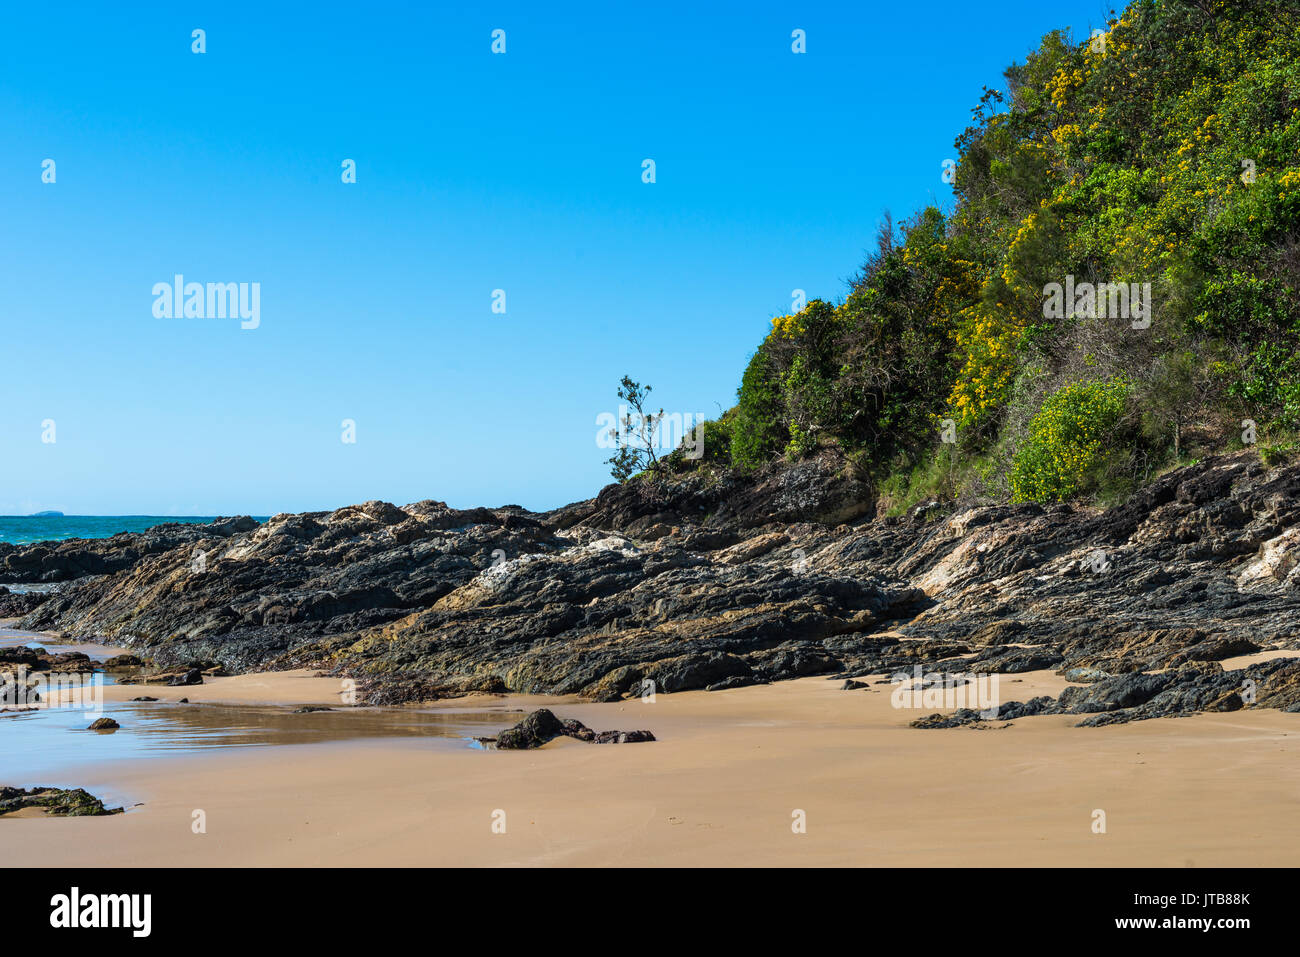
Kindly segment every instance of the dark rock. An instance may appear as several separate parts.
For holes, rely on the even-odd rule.
[[[120,728],[119,724],[116,720],[106,717],[101,717],[93,722],[87,729],[91,731],[114,731]]]
[[[1083,713],[1113,711],[1133,707],[1147,702],[1176,682],[1176,676],[1171,673],[1148,674],[1137,673],[1104,679],[1086,687],[1069,687],[1063,690],[1058,699],[1058,706],[1066,712]]]
[[[18,593],[13,593],[6,587],[0,585],[0,619],[21,617],[30,613],[50,597],[48,593],[31,591]]]
[[[101,665],[107,670],[119,670],[140,668],[145,666],[146,662],[141,658],[133,654],[123,654],[108,658]]]
[[[1005,673],[1009,674],[1052,669],[1064,660],[1061,654],[1051,651],[1034,648],[1005,648],[994,646],[986,649],[977,657],[967,662],[966,667],[973,671],[989,673]]]
[[[987,724],[987,719],[979,712],[962,707],[951,714],[935,713],[910,722],[910,727],[921,729],[948,729],[960,727],[978,727],[993,726]]]
[[[539,747],[556,736],[567,733],[564,725],[549,709],[537,709],[513,727],[502,731],[497,737],[496,742],[498,749],[530,749]]]
[[[530,749],[539,747],[557,736],[564,735],[590,743],[634,743],[655,741],[654,735],[648,731],[614,731],[594,732],[580,722],[572,719],[561,721],[548,709],[540,709],[528,715],[515,726],[500,733],[495,740],[497,749]]]
[[[705,691],[717,691],[768,683],[754,675],[734,675],[720,681],[706,686]]]
[[[0,671],[5,671],[17,667],[23,667],[32,672],[88,673],[97,670],[98,665],[87,655],[80,652],[52,653],[43,648],[28,646],[15,646],[7,648],[0,648]]]
[[[710,652],[709,653],[685,655],[655,662],[645,670],[655,682],[659,691],[670,693],[702,688],[733,678],[747,678],[751,676],[751,667],[742,659],[735,655]]]
[[[1057,709],[1055,700],[1048,696],[1040,696],[1023,703],[1015,701],[1005,703],[1000,705],[997,716],[999,720],[1013,720],[1034,715],[1055,713]]]
[[[52,816],[101,816],[123,813],[123,808],[106,808],[102,801],[82,789],[64,789],[38,786],[28,789],[0,786],[0,816],[13,813],[27,808],[38,808]]]
[[[999,706],[995,715],[967,708],[958,709],[951,714],[933,714],[921,719],[911,722],[911,727],[927,729],[941,729],[968,726],[988,726],[991,721],[1009,722],[1021,718],[1042,714],[1055,713],[1057,709],[1055,699],[1042,695],[1027,702],[1011,701]]]
[[[633,731],[608,731],[596,733],[594,740],[596,744],[615,743],[639,743],[656,741],[655,737],[649,730],[637,730]]]

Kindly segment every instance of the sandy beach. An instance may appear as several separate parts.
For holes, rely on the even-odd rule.
[[[650,729],[657,742],[598,747],[562,738],[534,752],[430,748],[425,741],[398,738],[240,749],[174,759],[88,764],[71,770],[79,786],[130,795],[142,805],[114,818],[0,820],[6,842],[20,860],[47,866],[542,865],[1263,866],[1292,865],[1299,832],[1300,768],[1291,753],[1300,727],[1296,715],[1264,710],[1145,721],[1103,728],[1074,728],[1075,717],[1035,716],[998,729],[916,730],[906,724],[927,711],[893,709],[888,684],[842,692],[839,681],[811,677],[763,686],[600,704],[557,698],[477,695],[445,705],[476,710],[546,707],[598,729]],[[147,692],[215,703],[337,704],[338,680],[292,672],[213,679],[203,686]],[[1059,693],[1065,682],[1048,671],[1003,679],[1003,699]],[[195,810],[206,815],[206,834],[191,830]],[[1094,833],[1095,810],[1105,811],[1106,833]],[[805,812],[806,833],[791,829],[797,811]],[[108,688],[110,702],[140,688]],[[492,829],[504,811],[505,834]]]

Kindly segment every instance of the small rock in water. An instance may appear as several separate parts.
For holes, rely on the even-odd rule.
[[[159,700],[155,697],[145,696],[141,696],[130,699],[133,702],[155,702]]]
[[[332,707],[311,705],[295,709],[293,713],[298,714],[332,711],[334,710]]]
[[[114,731],[120,728],[119,723],[112,718],[102,717],[92,723],[87,730],[96,731]]]

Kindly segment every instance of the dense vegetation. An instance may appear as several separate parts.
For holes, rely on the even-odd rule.
[[[708,427],[706,462],[750,468],[779,457],[798,458],[833,444],[873,478],[896,509],[929,495],[1051,501],[1083,496],[1108,501],[1190,457],[1241,445],[1248,418],[1271,455],[1285,454],[1300,424],[1300,6],[1292,0],[1137,0],[1102,35],[1077,41],[1055,31],[1022,63],[1007,69],[1004,90],[986,90],[956,146],[955,210],[925,209],[897,228],[886,221],[874,251],[841,301],[813,300],[797,314],[777,317],[743,373],[737,405]],[[1136,294],[1127,313],[1115,287],[1102,286],[1094,309],[1083,296],[1051,308],[1053,283],[1069,291],[1109,282]],[[1148,283],[1147,313],[1138,304]]]

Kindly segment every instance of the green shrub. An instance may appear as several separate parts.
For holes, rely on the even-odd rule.
[[[703,454],[700,463],[726,466],[731,464],[732,423],[725,413],[721,420],[708,420],[702,423],[703,435]]]
[[[1261,460],[1268,468],[1288,463],[1300,450],[1300,441],[1285,441],[1267,445],[1260,445],[1259,452]]]
[[[1028,435],[1014,456],[1010,478],[1013,501],[1063,501],[1097,488],[1107,467],[1117,454],[1116,428],[1124,412],[1130,388],[1127,382],[1117,379],[1106,382],[1080,383],[1066,386],[1049,396],[1029,424]]]
[[[744,468],[753,468],[769,460],[789,442],[789,434],[783,420],[782,385],[773,368],[765,345],[757,351],[745,371],[739,392],[730,444],[732,464]]]

